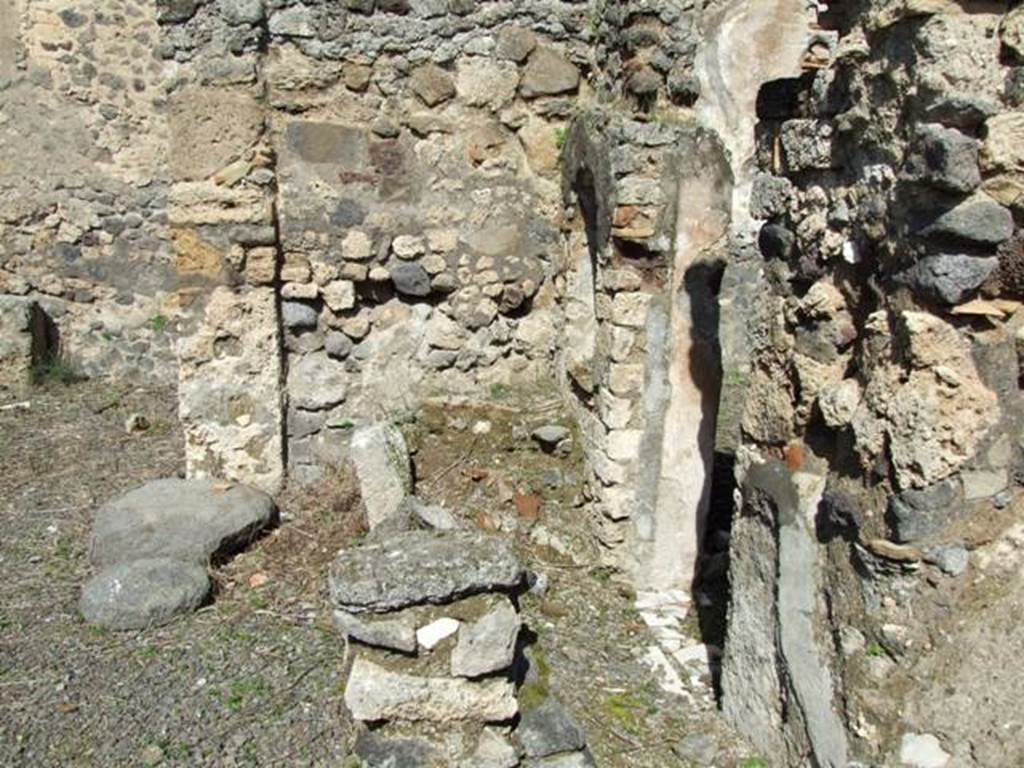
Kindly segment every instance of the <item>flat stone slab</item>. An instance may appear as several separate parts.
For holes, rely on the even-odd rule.
[[[389,424],[374,424],[357,428],[352,435],[350,445],[350,456],[360,487],[360,494],[366,509],[367,521],[372,530],[396,513],[412,487],[412,478],[408,451],[403,435],[397,427]]]
[[[137,629],[164,624],[179,614],[193,611],[201,605],[210,592],[210,582],[205,566],[162,558],[156,558],[117,564],[107,567],[85,584],[80,598],[79,609],[87,622],[116,630]]]
[[[164,558],[200,564],[204,564],[214,555],[230,553],[249,543],[256,534],[276,518],[277,511],[273,499],[266,493],[244,485],[211,480],[160,479],[149,483],[107,503],[97,513],[91,541],[90,558],[93,564],[100,567],[142,559]]]
[[[453,676],[466,677],[477,677],[508,668],[514,660],[516,641],[519,633],[521,622],[519,615],[510,601],[503,597],[499,605],[472,624],[465,624],[460,628],[457,644],[451,655],[451,671]]]
[[[391,619],[370,620],[336,609],[333,613],[333,625],[339,632],[352,639],[364,644],[398,651],[414,655],[417,649],[417,638],[415,626],[409,617],[403,617]]]
[[[511,590],[522,584],[525,571],[509,544],[502,538],[473,531],[409,531],[398,533],[386,539],[340,552],[329,569],[329,593],[333,606],[352,613],[394,611],[408,606],[427,603],[444,604],[479,592]]]
[[[420,677],[393,672],[362,658],[357,658],[353,664],[344,695],[345,703],[356,720],[365,721],[392,720],[444,722],[465,721],[501,722],[513,718],[518,710],[514,687],[509,681],[502,679],[473,682],[461,679]]]

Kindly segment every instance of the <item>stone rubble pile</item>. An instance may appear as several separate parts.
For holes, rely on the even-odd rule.
[[[516,601],[528,581],[526,571],[506,539],[470,530],[401,530],[423,519],[412,510],[428,508],[412,498],[402,505],[403,522],[390,521],[372,531],[365,543],[340,552],[329,569],[329,595],[335,628],[356,645],[343,700],[354,718],[369,727],[356,741],[355,752],[364,766],[460,766],[478,768],[513,768],[517,766],[593,766],[581,727],[552,699],[523,713],[516,692],[525,667],[523,625]]]

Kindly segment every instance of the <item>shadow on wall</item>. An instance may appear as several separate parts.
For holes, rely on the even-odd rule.
[[[708,511],[706,518],[696,520],[699,552],[691,589],[697,614],[700,639],[709,649],[708,661],[716,697],[720,696],[720,677],[719,652],[724,643],[729,594],[728,585],[728,542],[733,510],[733,493],[735,486],[733,455],[717,451],[704,458],[705,485],[703,491]],[[723,371],[719,338],[720,305],[719,295],[725,264],[720,261],[707,260],[692,265],[684,275],[683,286],[689,306],[691,343],[688,363],[691,378],[700,396],[701,422],[698,429],[698,443],[705,445],[714,443]]]

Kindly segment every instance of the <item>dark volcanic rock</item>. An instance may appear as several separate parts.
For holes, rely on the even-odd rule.
[[[904,274],[902,279],[915,291],[928,299],[949,304],[956,304],[962,302],[978,289],[999,265],[999,259],[995,257],[979,257],[961,254],[941,254],[924,258]]]

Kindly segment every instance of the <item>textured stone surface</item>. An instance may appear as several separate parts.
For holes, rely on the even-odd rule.
[[[404,738],[390,738],[371,732],[364,732],[359,735],[353,747],[353,753],[360,759],[362,768],[414,768],[435,765],[441,761],[440,753],[434,745],[422,739]]]
[[[333,610],[332,615],[332,622],[335,629],[345,636],[365,644],[407,653],[415,653],[417,646],[416,630],[411,617],[399,617],[374,620],[358,616],[339,610]]]
[[[34,302],[24,298],[9,296],[0,296],[0,389],[21,390],[29,384],[35,357],[39,356],[40,338],[39,329],[34,321],[37,316]]]
[[[384,423],[358,427],[351,436],[349,456],[359,482],[361,499],[366,509],[367,521],[371,530],[398,512],[403,500],[412,490],[412,478],[410,460],[404,437],[398,428],[390,424]]]
[[[504,680],[489,680],[482,682],[473,682],[448,678],[424,678],[389,671],[367,660],[360,658],[354,662],[345,691],[344,700],[354,719],[365,721],[396,719],[415,721],[447,722],[471,720],[490,722],[508,720],[516,715],[518,708],[512,684]]]
[[[458,640],[451,657],[451,671],[454,677],[477,677],[508,668],[513,662],[521,622],[518,613],[509,600],[503,599],[497,606],[475,622],[461,625]]]
[[[928,235],[950,237],[971,242],[996,245],[1008,239],[1013,233],[1013,221],[1011,212],[984,194],[977,194],[943,213],[924,230]]]
[[[942,254],[924,258],[906,273],[906,279],[918,293],[927,299],[948,304],[957,304],[967,299],[979,288],[998,266],[998,259],[994,257],[984,257],[959,254]]]
[[[981,182],[978,142],[957,130],[936,125],[925,125],[919,129],[917,137],[916,156],[912,159],[918,163],[918,170],[923,180],[938,187],[956,192],[972,192]]]
[[[97,513],[90,544],[90,560],[94,565],[103,566],[145,558],[167,558],[204,565],[210,558],[233,551],[250,542],[259,532],[276,518],[277,511],[273,500],[265,493],[243,485],[211,480],[164,479],[151,482],[105,504]]]
[[[953,474],[973,453],[988,428],[999,419],[998,399],[980,380],[968,344],[952,326],[935,316],[918,312],[904,312],[897,318],[896,335],[892,335],[883,316],[877,314],[868,321],[867,331],[872,340],[872,358],[867,370],[869,377],[864,396],[853,422],[858,449],[865,457],[880,455],[883,441],[887,441],[898,485],[901,489],[926,487]]]
[[[488,590],[511,590],[521,585],[524,569],[507,543],[499,538],[469,531],[438,533],[422,531],[410,531],[393,536],[382,542],[363,545],[340,553],[331,566],[329,577],[329,591],[332,602],[338,607],[352,612],[387,611],[422,603],[445,603],[460,597]]]
[[[166,623],[179,614],[193,611],[201,605],[209,593],[211,585],[204,566],[167,558],[146,558],[113,564],[104,568],[87,582],[83,588],[78,607],[87,622],[116,630],[141,629]]]
[[[283,479],[280,336],[276,315],[274,292],[268,288],[256,288],[237,294],[226,288],[216,288],[206,306],[202,322],[193,334],[179,342],[179,414],[184,427],[187,470],[190,477],[218,477],[251,484],[272,494],[278,490]]]
[[[568,711],[559,703],[553,700],[549,700],[522,714],[519,725],[516,729],[515,736],[527,757],[541,758],[564,752],[571,752],[583,749],[585,745],[585,733]]]
[[[557,94],[574,91],[579,83],[579,70],[556,51],[546,47],[538,47],[532,52],[524,69],[519,87],[521,94],[527,98]]]

